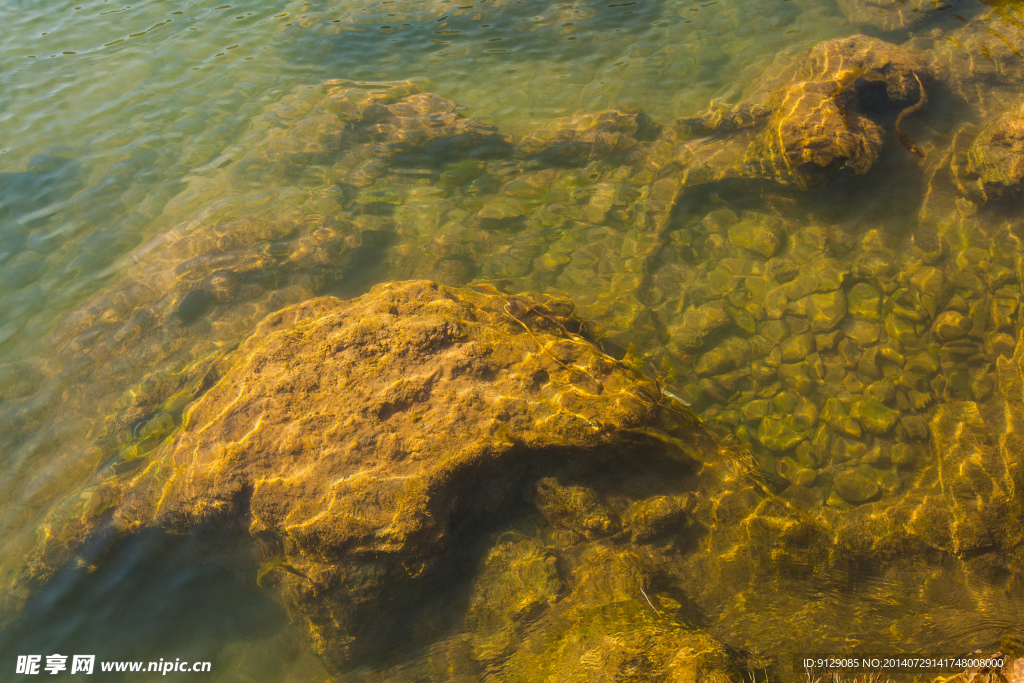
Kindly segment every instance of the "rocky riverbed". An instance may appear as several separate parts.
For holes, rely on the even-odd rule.
[[[681,402],[589,341],[570,301],[445,287],[425,281],[381,285],[356,300],[316,298],[269,315],[242,344],[219,363],[206,392],[186,409],[180,429],[147,457],[131,460],[51,512],[45,537],[22,565],[17,592],[28,595],[75,562],[94,567],[138,534],[192,534],[277,598],[334,671],[373,681],[360,671],[396,633],[426,650],[420,663],[440,678],[469,681],[496,670],[504,681],[580,677],[724,681],[746,669],[773,667],[767,646],[790,652],[808,639],[836,644],[849,635],[849,620],[827,621],[834,597],[766,641],[762,619],[793,619],[801,582],[865,580],[858,566],[871,562],[896,598],[908,581],[970,586],[980,611],[1000,584],[1018,579],[1022,509],[1013,495],[1022,475],[1016,434],[1024,418],[1024,342],[998,364],[997,411],[970,401],[944,403],[931,423],[936,449],[913,487],[851,509],[820,509],[809,486],[794,484],[779,495],[746,449],[719,443]],[[420,604],[449,595],[444,627],[432,640],[416,633]],[[845,497],[876,484],[856,469],[832,485]],[[378,680],[403,680],[405,662]],[[888,617],[855,609],[855,621]],[[921,637],[905,617],[906,637]]]
[[[356,677],[394,656],[383,634],[401,632],[435,680],[503,679],[714,680],[759,668],[778,672],[785,657],[815,643],[927,649],[942,641],[1013,649],[1021,613],[1022,364],[1020,192],[1024,176],[1019,22],[1009,7],[995,6],[945,29],[928,3],[840,2],[865,32],[779,56],[736,102],[670,121],[656,121],[635,106],[575,114],[517,136],[486,123],[418,81],[329,81],[284,94],[256,120],[244,140],[195,172],[158,220],[167,229],[134,255],[128,275],[85,301],[49,339],[50,356],[0,375],[0,425],[11,434],[30,433],[41,414],[73,415],[84,426],[60,446],[70,475],[33,486],[26,510],[60,498],[40,528],[15,514],[4,529],[21,551],[0,566],[14,596],[30,595],[61,569],[143,533],[225,533],[233,561],[279,600],[331,667]],[[906,215],[847,220],[845,206],[878,195]],[[452,607],[437,628],[415,608],[440,591]],[[402,662],[380,677],[403,681]]]

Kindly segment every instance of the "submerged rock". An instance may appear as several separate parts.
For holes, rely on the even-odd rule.
[[[930,421],[915,415],[903,417],[899,428],[913,441],[895,445],[889,455],[895,465],[904,470],[912,467],[919,470],[902,491],[893,474],[862,466],[835,478],[832,488],[847,501],[860,504],[856,510],[848,512],[839,527],[839,542],[864,553],[905,555],[919,549],[939,550],[960,557],[985,557],[989,565],[1002,567],[1001,571],[1018,572],[1021,568],[1020,548],[1024,538],[1021,533],[1024,508],[1014,494],[1024,483],[1020,438],[1024,425],[1024,338],[1019,338],[1012,358],[1000,357],[997,362],[997,391],[988,407],[971,400],[950,400],[939,404]],[[878,417],[876,432],[887,426],[895,412],[871,401],[863,400],[854,405],[863,420]],[[930,453],[924,457],[914,443],[931,435]],[[893,520],[877,529],[872,526],[880,519]],[[892,496],[876,489],[898,491]]]
[[[1002,3],[966,22],[960,29],[947,34],[937,41],[931,56],[929,71],[986,119],[1020,101],[1020,86],[1024,81],[1024,65],[1020,58],[1024,44],[1024,34],[1021,30],[1020,9],[1012,3]]]
[[[308,628],[319,652],[339,665],[360,648],[356,630],[369,627],[385,594],[414,592],[409,579],[439,568],[458,509],[485,515],[504,504],[514,483],[529,467],[560,462],[570,455],[628,449],[637,439],[631,431],[655,423],[660,391],[567,330],[566,305],[549,299],[509,298],[417,282],[382,285],[352,302],[320,297],[285,309],[266,318],[233,357],[223,377],[188,409],[180,434],[152,456],[144,470],[107,481],[57,515],[63,521],[29,562],[30,575],[39,581],[64,565],[88,540],[156,527],[186,530],[203,525],[241,525],[253,539],[282,548],[282,555],[260,578]],[[591,493],[543,480],[539,509],[585,534],[612,531],[612,522]],[[512,547],[494,550],[529,576],[551,576],[541,554]],[[515,615],[551,601],[558,588],[552,577],[550,590],[531,585],[531,595],[508,607]],[[481,606],[472,612],[481,625],[512,617],[486,614]],[[504,642],[495,631],[481,648],[498,652]]]
[[[649,591],[655,568],[649,553],[627,547],[599,544],[587,547],[575,559],[573,570],[567,578],[572,590],[549,610],[551,622],[562,625],[561,629],[525,628],[519,630],[515,650],[501,669],[500,679],[514,683],[542,680],[590,681],[659,680],[674,683],[725,683],[736,676],[735,666],[723,645],[705,634],[687,627],[676,616],[683,605],[669,597],[656,595],[650,600],[643,597]],[[492,674],[497,667],[493,665],[485,670]],[[482,669],[477,680],[484,678]]]
[[[541,544],[527,537],[500,542],[488,552],[483,570],[475,585],[466,616],[467,627],[476,635],[474,646],[475,659],[486,661],[495,660],[511,653],[516,647],[520,629],[528,623],[529,619],[555,602],[563,588],[555,564],[555,558],[547,553]]]
[[[910,50],[874,38],[857,35],[823,42],[790,65],[779,59],[749,99],[729,111],[716,111],[679,123],[680,135],[691,139],[680,145],[675,158],[686,174],[687,184],[701,184],[734,178],[767,179],[804,189],[820,185],[842,170],[863,175],[876,163],[884,141],[885,130],[876,119],[879,107],[895,113],[924,102],[925,92],[922,82],[927,76],[924,65]]]
[[[963,157],[955,157],[953,161],[953,171],[960,190],[966,195],[980,202],[1018,195],[1024,185],[1024,117],[1019,107],[1001,115],[984,127],[973,140]]]
[[[851,416],[859,421],[866,431],[875,434],[885,434],[894,427],[899,418],[898,414],[879,401],[867,398],[855,402],[850,412]]]
[[[803,440],[803,436],[781,421],[768,418],[761,420],[758,430],[758,440],[767,448],[776,452],[780,452],[788,450]]]
[[[958,339],[964,336],[972,327],[972,323],[971,319],[956,311],[951,310],[940,314],[936,319],[934,325],[934,331],[937,338],[942,341],[949,341]]]
[[[848,312],[852,317],[875,321],[880,319],[880,313],[881,294],[876,287],[866,283],[857,283],[847,295],[847,304]]]
[[[534,157],[542,161],[571,165],[583,164],[593,160],[605,160],[621,158],[640,150],[640,141],[649,141],[657,133],[657,129],[647,116],[638,112],[622,112],[615,109],[599,112],[581,112],[571,117],[556,120],[539,129],[530,132],[519,142],[519,153],[529,157]]]
[[[779,236],[771,224],[765,224],[749,219],[745,219],[729,227],[728,232],[729,240],[735,245],[760,255],[765,258],[771,258],[778,250],[781,242]]]
[[[833,481],[833,490],[849,503],[858,504],[868,501],[879,493],[879,486],[870,479],[857,472],[850,471],[839,474]]]
[[[556,479],[549,477],[538,481],[536,504],[539,511],[551,524],[576,532],[587,538],[608,534],[615,530],[616,526],[609,516],[608,512],[590,489],[577,486],[561,486]]]
[[[623,522],[629,528],[633,542],[644,541],[651,539],[674,527],[680,527],[684,525],[686,520],[686,514],[693,509],[694,502],[691,496],[657,496],[639,501],[629,506],[623,513]]]
[[[885,31],[914,28],[928,19],[930,10],[939,9],[939,5],[931,0],[838,0],[839,6],[852,23],[872,26]]]
[[[732,320],[721,303],[715,302],[687,309],[682,315],[679,323],[675,328],[670,330],[674,341],[682,350],[691,351],[697,349],[703,344],[708,336],[714,332],[730,325]]]
[[[326,81],[327,94],[326,109],[337,115],[344,126],[337,137],[337,143],[346,144],[346,136],[368,139],[379,145],[379,151],[388,155],[405,155],[409,163],[414,155],[426,159],[451,155],[455,150],[476,148],[479,155],[507,153],[510,149],[509,142],[492,127],[462,115],[456,103],[432,93],[426,92],[412,82],[376,83],[377,88],[342,80]]]

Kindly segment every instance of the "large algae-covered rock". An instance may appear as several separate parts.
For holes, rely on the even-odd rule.
[[[455,510],[469,508],[479,513],[500,505],[519,473],[539,458],[553,463],[570,451],[625,446],[634,439],[631,431],[652,423],[660,395],[654,384],[644,381],[566,329],[571,306],[562,301],[524,299],[452,289],[421,281],[383,285],[356,300],[314,299],[270,315],[240,347],[222,378],[188,410],[180,434],[153,455],[144,469],[103,482],[87,498],[77,498],[56,513],[47,540],[28,565],[37,581],[64,565],[86,539],[156,527],[185,530],[207,523],[239,523],[254,538],[282,549],[280,558],[260,578],[307,627],[318,650],[337,664],[359,648],[354,632],[371,622],[384,593],[402,594],[411,577],[430,574],[443,556]],[[543,562],[525,558],[522,572],[544,574]]]
[[[679,146],[675,155],[690,185],[736,178],[767,179],[803,189],[818,186],[842,170],[857,174],[867,173],[878,158],[884,141],[886,120],[894,120],[897,113],[924,102],[925,93],[922,81],[927,77],[923,63],[906,49],[865,35],[821,42],[796,61],[777,60],[753,95],[730,111],[716,111],[678,123],[679,134],[692,138]]]

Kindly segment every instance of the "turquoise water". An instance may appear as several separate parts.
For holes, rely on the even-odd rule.
[[[26,354],[72,306],[116,276],[122,260],[160,230],[159,215],[188,172],[213,160],[244,132],[252,118],[288,90],[332,78],[359,80],[429,79],[432,90],[467,107],[469,112],[514,133],[581,109],[601,110],[625,100],[637,101],[650,116],[661,119],[696,113],[711,100],[737,101],[768,58],[785,49],[796,49],[847,32],[834,6],[791,2],[668,4],[659,3],[554,5],[527,2],[449,11],[428,2],[338,6],[295,3],[72,3],[4,3],[7,37],[2,48],[2,156],[5,172],[41,175],[5,180],[2,210],[5,217],[0,334],[6,359]]]
[[[0,352],[0,556],[15,557],[27,552],[48,509],[109,463],[106,418],[127,391],[157,373],[184,375],[184,365],[236,343],[259,316],[303,296],[324,293],[357,295],[378,281],[432,273],[410,272],[401,249],[417,240],[403,233],[393,242],[353,253],[344,277],[309,276],[263,286],[267,294],[241,322],[209,320],[209,344],[196,351],[138,321],[142,337],[163,350],[139,349],[137,356],[121,357],[95,341],[68,343],[71,313],[97,296],[104,310],[124,313],[102,293],[139,273],[159,283],[163,237],[208,206],[229,213],[294,196],[305,209],[334,201],[324,187],[347,179],[321,178],[313,168],[286,174],[259,165],[269,154],[254,122],[272,112],[285,121],[298,93],[332,79],[360,82],[411,81],[464,107],[464,113],[515,137],[581,110],[637,107],[659,125],[745,99],[773,59],[858,30],[832,1],[778,0],[557,2],[500,0],[458,5],[436,0],[318,3],[217,0],[211,2],[0,0]],[[213,661],[212,681],[324,680],[327,674],[278,607],[246,579],[192,554],[186,540],[149,538],[119,550],[99,570],[73,570],[52,585],[0,645],[0,668],[21,652],[94,652],[102,658],[142,660],[176,658]],[[875,192],[855,183],[834,188],[809,213],[830,219],[855,235],[876,227],[901,235],[909,231],[905,195],[892,189]],[[977,2],[957,0],[940,12],[920,35],[953,30],[984,7]],[[952,126],[952,106],[927,113],[918,131],[939,140]],[[911,159],[882,163],[883,178],[901,178]],[[1007,598],[1006,620],[1021,612],[1017,598]],[[135,333],[117,325],[98,335]]]

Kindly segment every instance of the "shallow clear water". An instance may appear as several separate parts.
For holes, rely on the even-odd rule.
[[[341,169],[317,162],[318,149],[300,149],[305,138],[326,145],[330,136],[306,115],[319,101],[324,81],[367,82],[406,81],[465,107],[461,112],[516,138],[581,110],[637,107],[659,126],[749,97],[772,60],[859,30],[833,2],[785,0],[554,2],[527,0],[455,4],[433,0],[318,3],[217,0],[212,2],[0,0],[0,425],[0,555],[25,554],[51,505],[89,482],[95,473],[139,454],[140,417],[110,417],[139,404],[163,405],[177,390],[196,391],[204,368],[241,339],[262,314],[320,293],[354,296],[383,280],[425,276],[459,284],[475,279],[571,290],[590,274],[615,298],[619,281],[604,272],[646,245],[642,233],[581,256],[557,276],[518,268],[543,254],[571,259],[546,245],[596,240],[555,219],[536,240],[501,223],[491,230],[461,226],[459,218],[480,211],[505,211],[485,200],[517,177],[529,209],[580,200],[571,187],[622,181],[596,161],[573,177],[487,159],[410,160],[400,171],[373,175],[372,159],[356,158]],[[88,651],[107,659],[192,658],[213,661],[213,680],[322,680],[326,675],[279,609],[245,578],[191,556],[185,542],[149,538],[119,551],[96,573],[81,569],[63,575],[0,642],[0,668],[24,652]],[[258,267],[245,271],[246,311],[220,316],[202,304],[194,314],[141,288],[173,287],[179,265],[206,252],[220,238],[188,224],[197,217],[247,217],[261,226],[245,252],[274,256],[274,244],[299,245],[308,224],[340,233],[353,223],[361,240],[326,265],[314,258],[261,280]],[[894,250],[913,233],[927,175],[892,139],[870,175],[846,180],[778,211],[858,241],[874,228]],[[697,243],[691,228],[717,207],[765,210],[747,186],[725,185],[679,211],[644,304],[671,326],[686,258],[665,255]],[[719,628],[753,650],[794,647],[784,636],[757,641],[767,615],[791,612],[796,604],[850,600],[825,579],[825,588],[797,585],[775,604],[756,605],[754,624],[730,613]],[[875,634],[897,614],[913,621],[943,600],[919,594],[893,607],[901,578],[869,576],[858,590],[860,629]],[[680,393],[695,383],[668,369],[675,342],[656,339],[610,313],[604,319],[609,350],[642,347],[649,367]],[[954,596],[928,619],[948,620],[931,630],[913,628],[879,641],[941,646],[979,617],[976,602]],[[914,134],[940,148],[963,119],[964,105],[940,90],[914,124]],[[956,646],[990,646],[1024,611],[1019,586],[990,602],[994,627],[956,640]],[[987,8],[969,0],[955,0],[915,35],[936,42]],[[735,409],[708,407],[707,419],[727,433],[736,431]],[[277,163],[275,155],[302,151],[309,163]],[[776,455],[760,452],[761,466],[777,475]],[[590,302],[593,312],[614,310],[615,302]]]

